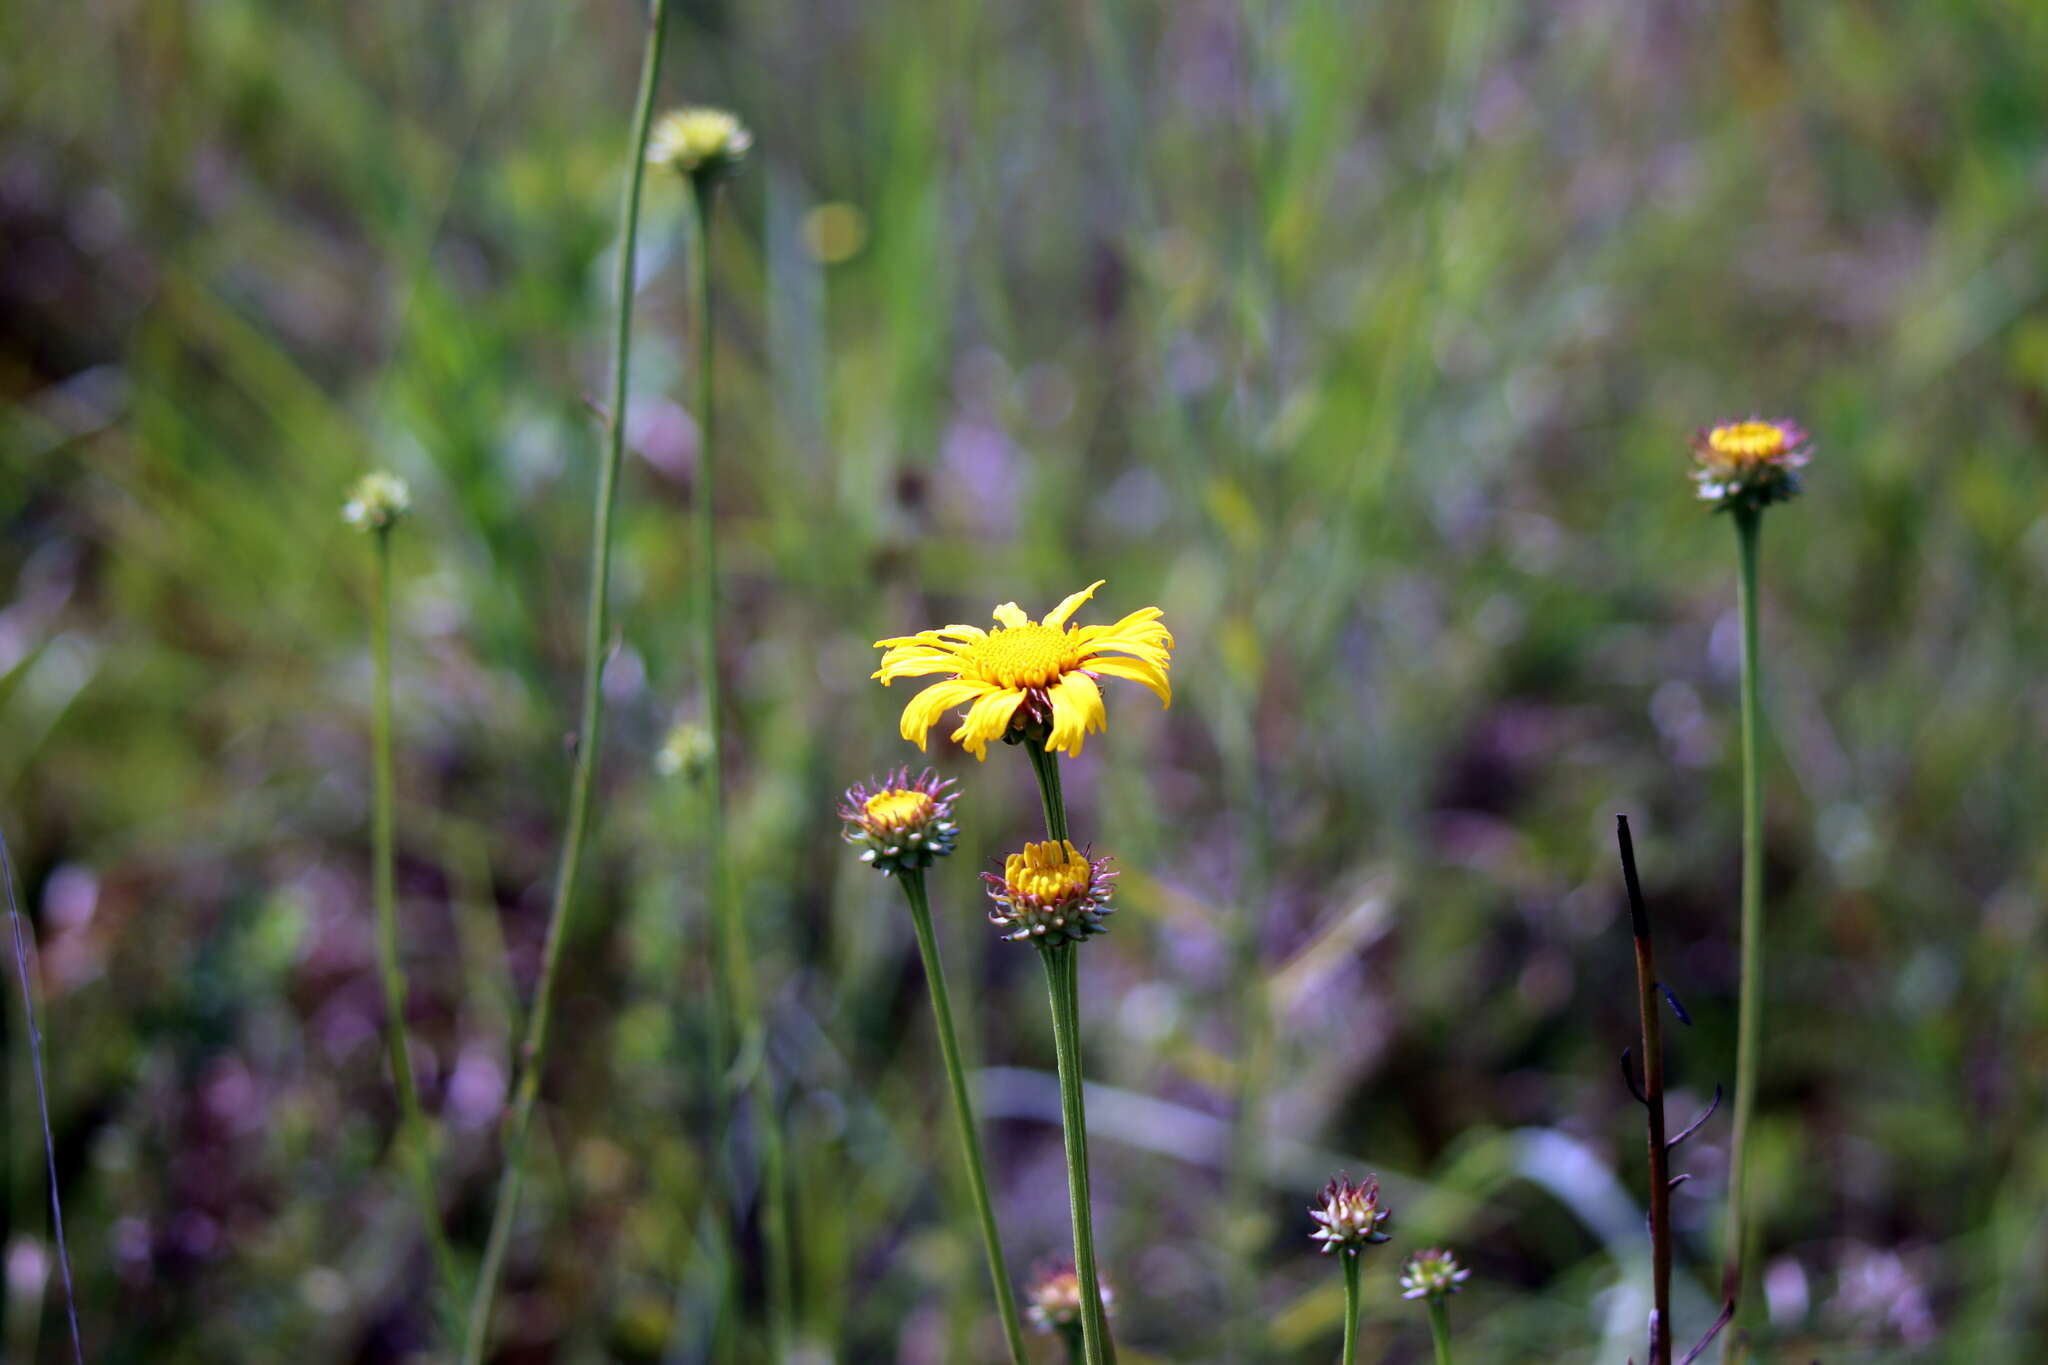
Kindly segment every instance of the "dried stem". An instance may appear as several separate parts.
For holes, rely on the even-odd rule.
[[[1672,1243],[1671,1190],[1665,1109],[1664,1076],[1658,982],[1650,924],[1639,880],[1627,816],[1617,815],[1617,836],[1629,903],[1638,985],[1643,1077],[1640,1097],[1645,1110],[1650,1181],[1649,1218],[1652,1254],[1653,1304],[1649,1332],[1649,1365],[1670,1365]]]
[[[65,1297],[73,1360],[78,1365],[84,1365],[72,1272],[65,1235],[42,1052],[42,1036],[37,1024],[24,925],[16,897],[14,869],[4,834],[0,834],[0,873],[4,873],[9,917],[28,1038],[33,1076],[45,1150],[54,1236]]]
[[[621,204],[621,232],[617,263],[613,375],[605,451],[596,492],[584,646],[581,723],[578,730],[563,849],[547,924],[540,974],[519,1058],[521,1073],[505,1135],[504,1161],[492,1222],[471,1305],[463,1356],[465,1365],[480,1365],[486,1348],[495,1293],[521,1194],[525,1153],[543,1069],[551,1008],[586,835],[602,721],[602,676],[609,625],[609,586],[612,534],[618,479],[623,457],[640,200],[645,173],[646,147],[662,53],[667,0],[651,0]]]

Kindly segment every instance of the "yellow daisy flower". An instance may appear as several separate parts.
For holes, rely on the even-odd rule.
[[[1079,755],[1086,734],[1104,730],[1107,717],[1097,679],[1108,675],[1144,683],[1170,705],[1169,666],[1174,641],[1155,606],[1139,610],[1108,626],[1071,626],[1068,619],[1104,584],[1099,581],[1068,597],[1040,621],[1032,621],[1014,601],[994,609],[995,630],[957,624],[875,642],[885,653],[874,676],[886,686],[898,678],[945,674],[951,677],[922,689],[904,708],[900,729],[903,738],[925,748],[927,734],[945,712],[964,705],[969,709],[951,738],[982,760],[990,741],[1003,738],[1013,726],[1044,725],[1046,749]]]

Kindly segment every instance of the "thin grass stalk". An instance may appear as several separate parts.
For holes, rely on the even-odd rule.
[[[373,530],[375,574],[372,615],[373,689],[373,885],[377,946],[386,1015],[385,1033],[393,1079],[399,1102],[401,1159],[419,1209],[437,1278],[431,1295],[450,1342],[460,1339],[463,1321],[455,1300],[459,1293],[459,1271],[444,1229],[434,1174],[431,1131],[420,1102],[410,1058],[406,984],[399,953],[395,884],[395,793],[392,710],[391,613],[391,526],[387,523]]]
[[[1004,1332],[1013,1365],[1026,1365],[1027,1355],[1014,1294],[1005,1261],[986,1176],[983,1153],[959,1050],[942,960],[938,951],[923,871],[911,869],[899,878],[909,904],[923,965],[964,1158]]]
[[[14,870],[5,836],[0,833],[0,873],[4,873],[9,918],[29,1044],[32,1071],[46,1159],[54,1238],[65,1297],[65,1305],[74,1365],[83,1365],[84,1357],[76,1306],[75,1290],[64,1227],[42,1052],[42,1036],[37,1023],[24,924],[17,901]]]
[[[1742,1303],[1750,1229],[1747,1222],[1747,1156],[1759,1062],[1763,989],[1762,820],[1759,675],[1758,546],[1762,513],[1755,508],[1737,507],[1732,513],[1738,535],[1739,569],[1738,584],[1742,639],[1740,693],[1742,778],[1742,861],[1739,1011],[1736,1078],[1724,1254],[1723,1299],[1738,1308]],[[1723,1361],[1737,1359],[1742,1349],[1740,1332],[1731,1331],[1723,1340]]]
[[[711,235],[717,178],[702,171],[690,177],[698,337],[696,412],[699,440],[694,509],[698,657],[709,751],[705,792],[708,890],[720,945],[722,989],[730,1015],[728,1042],[736,1035],[738,1046],[730,1081],[748,1090],[761,1171],[762,1231],[767,1264],[768,1320],[772,1358],[778,1362],[788,1359],[794,1343],[795,1277],[790,1233],[786,1158],[766,1055],[766,1032],[743,915],[730,885],[725,849],[724,751],[718,637],[719,610],[715,500],[715,328],[711,260]]]
[[[1428,1304],[1428,1311],[1433,1343],[1435,1365],[1452,1365],[1451,1339],[1447,1303],[1441,1298],[1431,1298]]]
[[[662,53],[667,0],[650,0],[621,207],[621,236],[617,265],[613,376],[605,452],[596,489],[582,679],[582,707],[561,858],[549,914],[538,983],[519,1059],[521,1073],[505,1138],[504,1161],[492,1221],[472,1301],[463,1352],[464,1365],[480,1365],[486,1347],[496,1289],[521,1194],[524,1160],[545,1057],[551,1006],[585,842],[602,719],[602,675],[609,620],[609,585],[612,537],[618,478],[623,457],[639,211],[645,171],[645,153]]]
[[[1344,1279],[1345,1299],[1342,1365],[1356,1365],[1360,1311],[1360,1257],[1356,1251],[1340,1251]]]

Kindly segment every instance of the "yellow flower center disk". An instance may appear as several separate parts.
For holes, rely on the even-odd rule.
[[[982,679],[1006,688],[1045,688],[1078,664],[1068,631],[1035,624],[994,630],[985,640],[978,642],[964,658]]]
[[[1047,842],[1027,843],[1023,852],[1009,855],[1006,861],[1005,878],[1007,889],[1014,895],[1037,897],[1042,902],[1053,903],[1079,899],[1087,893],[1093,877],[1090,863],[1071,842]]]
[[[928,820],[934,812],[934,803],[926,793],[913,790],[887,789],[870,796],[864,803],[863,810],[870,823],[879,828],[900,828]]]
[[[1709,431],[1708,444],[1716,453],[1744,460],[1761,460],[1784,454],[1786,443],[1784,430],[1774,423],[1749,421],[1718,426]]]

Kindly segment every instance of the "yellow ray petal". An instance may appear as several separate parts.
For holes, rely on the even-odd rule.
[[[1154,606],[1132,613],[1112,625],[1083,627],[1076,630],[1077,643],[1085,644],[1112,639],[1134,639],[1171,649],[1174,643],[1172,634],[1164,625],[1157,622],[1162,612]]]
[[[1004,603],[994,609],[993,618],[1005,628],[1014,628],[1029,624],[1029,619],[1018,604],[1013,601]]]
[[[1092,678],[1084,672],[1069,672],[1049,689],[1048,695],[1053,705],[1053,721],[1046,748],[1079,756],[1087,733],[1102,731],[1106,726],[1106,712],[1100,690]]]
[[[924,749],[928,732],[946,711],[965,702],[981,697],[988,689],[988,685],[978,681],[956,679],[933,684],[925,688],[910,700],[902,713],[900,731],[902,737]]]
[[[1168,707],[1171,702],[1171,688],[1165,671],[1148,661],[1113,657],[1088,659],[1083,666],[1090,672],[1101,675],[1119,677],[1141,683],[1153,690]]]
[[[885,654],[878,669],[871,675],[887,686],[896,678],[924,676],[937,673],[960,673],[959,657],[925,647],[910,646],[894,649]]]
[[[1063,628],[1077,609],[1090,599],[1107,580],[1098,580],[1085,589],[1068,596],[1055,608],[1044,617],[1041,624],[1054,628]]]
[[[979,760],[986,758],[986,745],[992,740],[1000,739],[1008,728],[1017,709],[1024,700],[1024,693],[1018,689],[993,688],[986,684],[976,684],[986,689],[969,710],[961,725],[951,736]]]
[[[945,638],[945,632],[935,631],[924,631],[911,635],[885,638],[874,642],[874,648],[897,648],[917,646],[956,651],[970,646],[974,641],[958,641]]]

